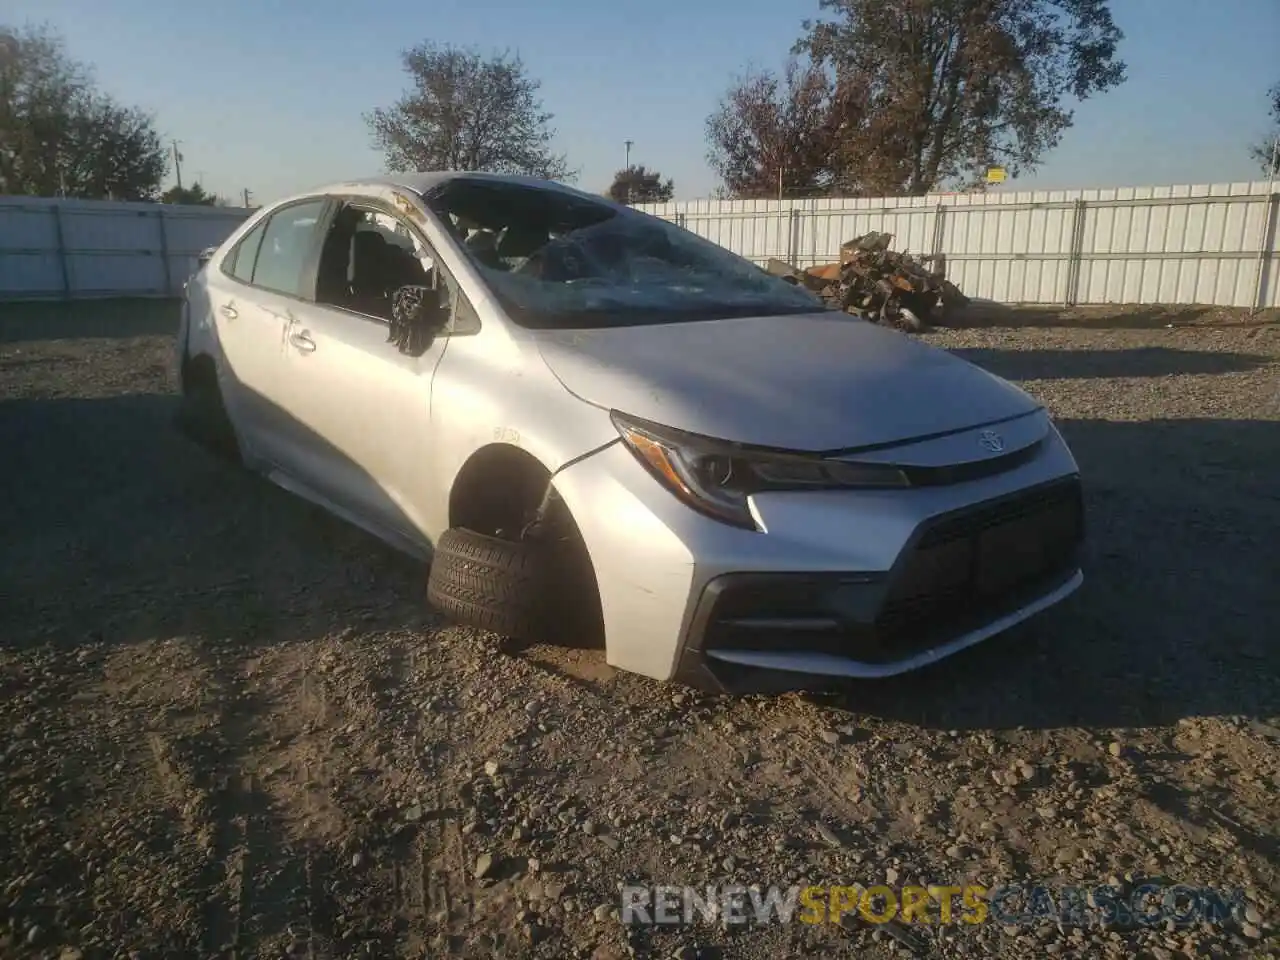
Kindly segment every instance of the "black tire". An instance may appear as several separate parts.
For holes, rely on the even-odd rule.
[[[922,332],[926,329],[926,325],[915,313],[910,307],[903,305],[898,311],[899,324],[902,328],[908,331],[917,333]]]
[[[549,642],[565,626],[574,605],[568,594],[553,542],[538,540],[508,541],[461,528],[451,528],[441,535],[433,552],[427,592],[429,602],[453,621],[525,643]]]
[[[179,432],[218,457],[236,464],[241,462],[239,447],[234,430],[225,408],[216,376],[211,365],[190,363],[183,381],[183,394],[174,421]]]
[[[906,294],[901,298],[900,306],[906,328],[913,332],[922,332],[928,329],[932,325],[933,302],[930,297],[919,294]]]

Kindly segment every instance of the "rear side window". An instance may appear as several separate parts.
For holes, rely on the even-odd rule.
[[[252,283],[253,270],[262,241],[265,225],[265,220],[253,228],[235,247],[224,264],[224,270],[236,279],[246,284]]]
[[[304,291],[303,272],[315,241],[318,224],[325,207],[325,200],[315,200],[287,207],[272,216],[267,223],[262,236],[252,276],[252,284],[288,295],[310,299],[310,294]]]

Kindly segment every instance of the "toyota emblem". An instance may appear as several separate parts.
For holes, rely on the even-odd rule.
[[[990,430],[983,430],[978,438],[978,442],[981,447],[993,453],[999,453],[1003,451],[1005,446],[1003,438],[997,432]]]

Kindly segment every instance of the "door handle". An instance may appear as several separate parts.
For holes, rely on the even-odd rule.
[[[220,306],[220,311],[225,318],[229,319],[236,319],[238,316],[238,312],[232,303],[227,303]]]
[[[289,338],[291,344],[297,349],[303,352],[309,353],[315,351],[317,346],[309,331],[304,330],[291,334]]]

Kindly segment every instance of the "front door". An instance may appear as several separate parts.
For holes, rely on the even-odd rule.
[[[298,478],[336,505],[391,532],[421,543],[425,537],[416,494],[424,485],[430,425],[431,377],[449,341],[441,336],[420,356],[405,355],[389,339],[390,306],[395,289],[404,284],[434,284],[434,259],[418,234],[387,212],[346,203],[335,211],[319,255],[314,301],[297,310],[285,338],[285,399],[297,432],[290,444],[296,458],[291,466]]]

